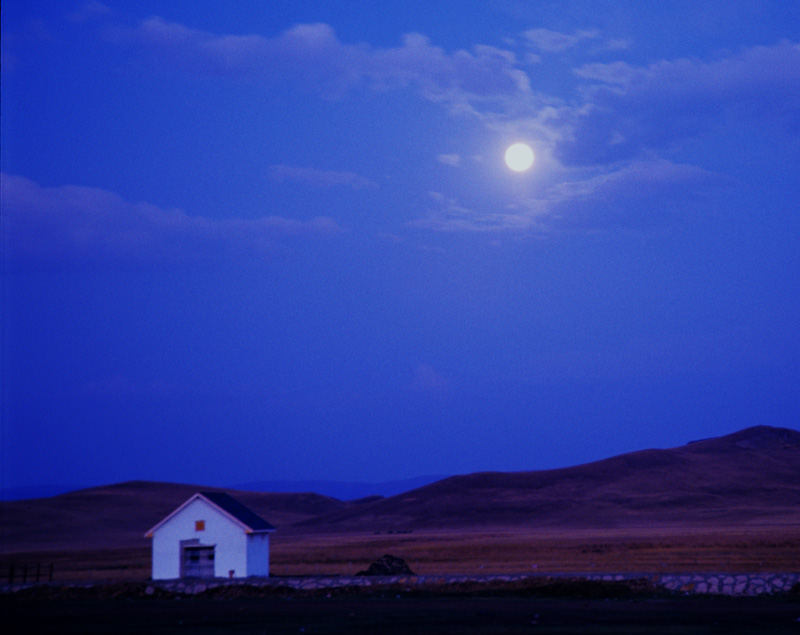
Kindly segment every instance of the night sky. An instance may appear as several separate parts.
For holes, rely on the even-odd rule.
[[[796,1],[451,1],[143,0],[96,2],[3,0],[2,16],[2,486],[87,485],[142,479],[224,485],[261,480],[385,481],[431,474],[531,470],[573,465],[650,447],[671,447],[761,424],[800,429],[800,3]],[[532,168],[514,173],[502,160],[506,147],[524,141],[536,153]]]

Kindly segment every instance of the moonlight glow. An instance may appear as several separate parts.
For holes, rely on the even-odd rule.
[[[527,144],[521,143],[512,144],[506,151],[505,156],[505,162],[511,170],[518,172],[522,172],[530,168],[534,160],[534,154],[531,148]]]

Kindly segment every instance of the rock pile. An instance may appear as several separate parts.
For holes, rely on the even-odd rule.
[[[397,575],[415,575],[411,570],[406,562],[402,559],[389,554],[386,554],[371,564],[367,570],[359,571],[356,575],[376,576]]]

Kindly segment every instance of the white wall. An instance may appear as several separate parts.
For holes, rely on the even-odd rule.
[[[153,579],[172,579],[180,577],[180,540],[198,539],[200,545],[216,545],[215,552],[214,571],[215,577],[229,577],[229,571],[234,570],[234,577],[244,577],[248,575],[247,567],[248,547],[247,533],[238,525],[202,499],[196,499],[154,532],[153,539]],[[196,520],[205,520],[205,530],[196,532],[195,525]]]
[[[256,533],[247,535],[247,576],[269,576],[269,535],[266,533]]]

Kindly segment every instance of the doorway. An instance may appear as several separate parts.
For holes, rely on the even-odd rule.
[[[214,553],[215,549],[214,545],[187,544],[182,546],[181,567],[181,577],[186,578],[214,578]]]

